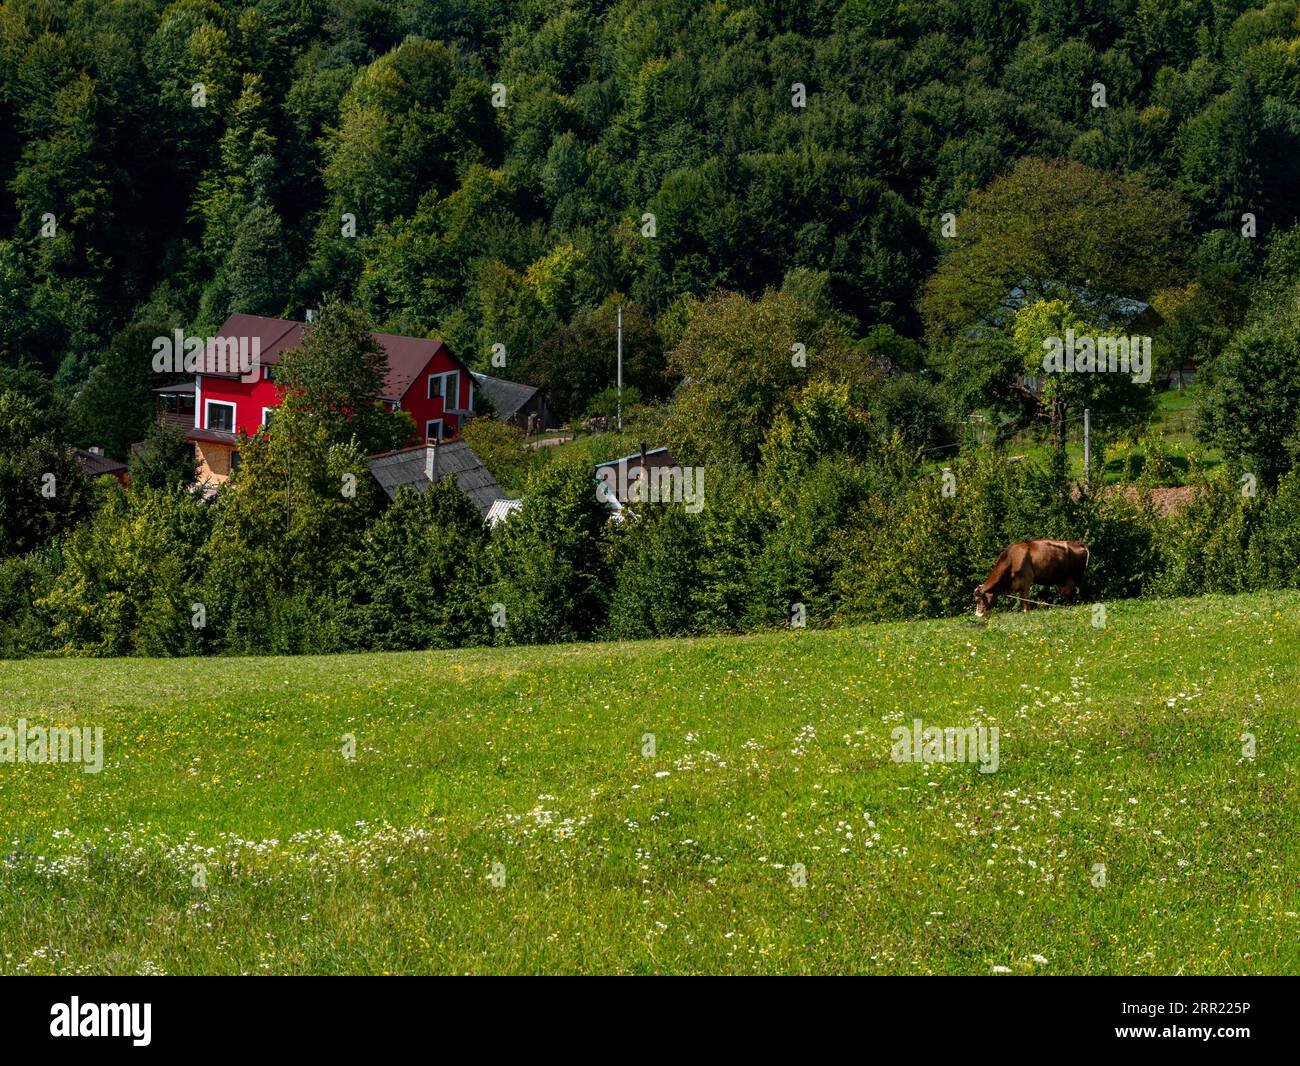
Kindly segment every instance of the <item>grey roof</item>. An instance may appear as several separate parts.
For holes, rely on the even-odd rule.
[[[1105,328],[1125,328],[1152,309],[1148,303],[1132,298],[1103,293],[1078,285],[1059,285],[1053,282],[1051,287],[1071,296],[1095,316],[1098,324]],[[976,334],[989,327],[1000,329],[1006,325],[1009,315],[1024,307],[1031,299],[1023,283],[1009,290],[998,306],[969,332]]]
[[[126,464],[106,456],[101,452],[88,449],[72,448],[72,455],[82,467],[85,474],[90,477],[95,477],[107,474],[114,475],[127,471]]]
[[[450,476],[454,478],[456,487],[474,503],[482,515],[486,516],[494,503],[503,495],[489,471],[465,441],[459,439],[439,444],[427,444],[370,457],[367,462],[372,473],[390,499],[396,498],[398,488],[404,485],[418,493],[423,493],[432,485]]]
[[[668,466],[677,465],[675,460],[667,447],[662,446],[646,450],[645,455],[648,467],[652,469],[662,466]],[[615,466],[622,463],[633,463],[640,464],[641,452],[628,455],[594,464],[596,469],[608,466]]]
[[[534,397],[539,390],[537,386],[523,384],[492,377],[476,372],[471,372],[477,388],[486,393],[498,417],[504,419],[510,418]]]

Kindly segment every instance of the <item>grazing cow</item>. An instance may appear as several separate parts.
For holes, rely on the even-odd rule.
[[[985,580],[974,591],[977,617],[982,617],[994,607],[1000,595],[1012,595],[1018,598],[1024,611],[1029,611],[1028,592],[1033,585],[1054,585],[1063,598],[1072,597],[1085,572],[1090,556],[1089,548],[1081,542],[1046,539],[1034,539],[1015,542],[1003,550]]]

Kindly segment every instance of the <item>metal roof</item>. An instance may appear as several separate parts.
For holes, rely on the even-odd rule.
[[[262,365],[276,365],[280,360],[281,353],[299,345],[301,340],[302,323],[247,314],[232,314],[217,333],[217,338],[226,339],[248,338],[251,346],[252,339],[257,339],[259,344],[259,358]],[[232,378],[240,375],[231,373],[222,373],[223,368],[216,362],[215,353],[206,346],[203,352],[201,373]]]
[[[493,527],[504,521],[513,513],[519,510],[523,503],[522,499],[503,499],[494,500],[485,517],[488,525]]]
[[[453,477],[457,488],[473,502],[481,514],[486,517],[494,504],[503,495],[489,471],[465,441],[457,439],[439,444],[427,444],[369,457],[367,461],[372,473],[390,499],[396,498],[398,488],[404,485],[418,493],[423,493],[434,483]]]
[[[663,466],[674,466],[676,462],[666,446],[650,449],[644,453],[647,461],[647,467],[653,469]],[[601,462],[594,464],[597,470],[603,467],[617,465],[621,463],[635,463],[639,466],[642,453],[638,452],[630,455]]]

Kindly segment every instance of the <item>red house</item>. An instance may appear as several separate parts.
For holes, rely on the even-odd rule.
[[[159,414],[173,422],[193,414],[193,424],[185,434],[195,445],[200,464],[199,481],[222,482],[238,467],[238,435],[251,436],[268,424],[281,400],[274,373],[285,352],[301,345],[304,323],[235,313],[224,323],[216,339],[257,355],[251,373],[240,374],[240,367],[216,360],[209,349],[193,382],[155,390],[166,409]],[[377,333],[372,335],[387,355],[388,369],[379,399],[395,410],[405,410],[414,417],[420,441],[437,441],[459,435],[461,421],[473,412],[474,382],[468,369],[441,341]]]

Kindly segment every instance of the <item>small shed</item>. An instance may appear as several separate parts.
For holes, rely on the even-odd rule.
[[[530,425],[530,416],[535,416],[534,428],[540,432],[556,428],[559,424],[551,413],[542,391],[539,387],[492,377],[476,372],[472,374],[476,390],[487,397],[497,419],[527,430]]]
[[[72,448],[72,455],[81,467],[87,478],[93,479],[102,476],[114,476],[122,486],[128,485],[127,464],[107,457],[101,447],[93,446],[88,449]]]

